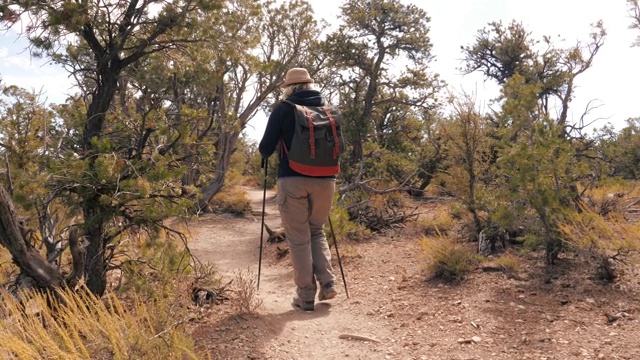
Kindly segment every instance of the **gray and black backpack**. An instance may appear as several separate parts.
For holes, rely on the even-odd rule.
[[[288,100],[283,100],[295,108],[295,128],[291,146],[288,150],[282,140],[281,142],[283,151],[287,155],[290,168],[300,174],[319,177],[337,175],[340,171],[339,158],[344,149],[344,143],[341,129],[342,115],[336,107],[330,106],[304,106],[296,104]]]

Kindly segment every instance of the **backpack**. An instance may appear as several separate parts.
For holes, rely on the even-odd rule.
[[[284,102],[294,106],[295,120],[295,128],[290,149],[287,149],[283,139],[281,139],[281,146],[288,158],[290,168],[300,174],[319,177],[336,175],[340,172],[339,157],[345,148],[341,130],[342,115],[337,108],[330,106],[304,106],[296,104],[288,100],[284,100]]]

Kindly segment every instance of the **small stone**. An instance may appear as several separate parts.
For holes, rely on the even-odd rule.
[[[480,343],[482,339],[478,336],[474,336],[470,339],[475,343]]]

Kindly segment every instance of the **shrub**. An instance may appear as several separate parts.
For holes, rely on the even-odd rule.
[[[331,223],[330,225],[329,220],[325,225],[325,232],[329,245],[333,247],[334,240],[331,231],[331,225],[332,225],[335,236],[338,240],[346,238],[357,238],[367,236],[369,235],[369,231],[365,227],[350,220],[348,212],[338,204],[334,198],[334,202],[330,212],[330,217]]]
[[[233,291],[235,295],[232,303],[236,312],[241,315],[246,314],[254,314],[261,306],[263,302],[257,295],[256,276],[250,269],[245,271],[236,271],[233,281]]]
[[[430,217],[423,216],[419,221],[419,226],[422,232],[426,235],[447,234],[454,226],[454,220],[451,214],[447,209],[439,208],[428,216]]]
[[[463,280],[468,273],[475,269],[481,259],[474,251],[460,243],[456,243],[445,237],[440,235],[431,237],[423,237],[420,244],[427,259],[426,268],[432,278],[440,279],[449,282],[457,282]]]
[[[612,261],[627,253],[640,251],[640,223],[626,221],[621,213],[611,213],[605,217],[597,213],[584,209],[580,212],[574,211],[566,213],[563,220],[558,226],[561,236],[566,248],[585,254],[591,259],[596,260],[596,273],[600,279],[609,281],[613,280],[616,276]]]
[[[239,187],[224,187],[219,193],[214,196],[210,203],[211,206],[214,211],[219,212],[229,213],[237,215],[245,215],[251,213],[251,202],[247,197],[246,191]]]
[[[606,215],[612,212],[621,212],[622,198],[628,193],[633,191],[630,185],[626,183],[622,183],[614,182],[616,183],[604,184],[597,187],[592,187],[587,190],[583,196],[584,202],[591,210],[601,215]]]
[[[495,264],[501,267],[506,274],[515,274],[519,272],[521,267],[521,262],[520,264],[519,258],[511,254],[503,254],[502,256],[498,257],[494,260]]]
[[[572,211],[567,213],[563,220],[558,227],[565,243],[571,248],[582,250],[587,250],[610,251],[617,252],[621,250],[627,250],[636,251],[640,250],[640,223],[628,223],[621,214],[610,214],[610,216],[604,217],[594,212],[583,210],[582,212]]]

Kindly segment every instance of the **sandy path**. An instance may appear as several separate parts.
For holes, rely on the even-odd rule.
[[[281,359],[368,359],[385,358],[382,344],[338,338],[344,334],[357,334],[369,336],[383,341],[389,338],[389,332],[383,325],[363,316],[360,310],[362,303],[351,294],[351,299],[346,299],[343,288],[339,293],[338,297],[330,302],[316,303],[316,311],[307,313],[292,308],[291,301],[295,291],[290,267],[283,264],[276,264],[272,258],[268,258],[263,254],[259,296],[263,301],[259,319],[253,323],[259,343],[258,348],[259,354],[253,354],[254,358]],[[236,271],[249,269],[257,275],[260,240],[261,217],[257,216],[253,218],[244,218],[216,215],[205,215],[199,219],[197,226],[192,227],[193,242],[190,246],[192,250],[201,261],[213,264],[224,274],[231,275]],[[265,212],[265,222],[273,228],[278,227],[280,220],[273,192],[268,191]],[[247,189],[254,210],[258,214],[262,208],[262,189]],[[266,231],[264,247],[275,245],[266,244]]]

